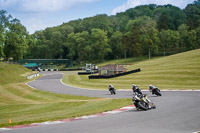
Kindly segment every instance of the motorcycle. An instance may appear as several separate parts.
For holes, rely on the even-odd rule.
[[[133,103],[135,106],[137,110],[143,110],[156,109],[156,107],[150,100],[150,98],[149,100],[146,94],[139,95],[133,94],[133,98],[132,99]]]
[[[109,88],[109,90],[112,96],[114,94],[115,95],[116,94],[116,90],[113,88]]]
[[[162,96],[162,94],[161,94],[159,89],[156,87],[152,85],[149,85],[149,91],[153,93],[151,94],[154,94],[158,96]]]

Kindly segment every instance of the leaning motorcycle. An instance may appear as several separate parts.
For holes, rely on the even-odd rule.
[[[137,110],[144,110],[155,109],[156,107],[150,100],[150,98],[149,100],[146,94],[139,95],[135,94],[133,94],[133,98],[132,99],[133,103],[135,106]]]
[[[109,90],[112,96],[114,94],[115,95],[116,94],[116,90],[113,88],[109,88]]]
[[[154,94],[158,96],[162,96],[162,94],[161,94],[159,89],[156,87],[152,85],[149,85],[149,91],[153,93],[151,94]]]

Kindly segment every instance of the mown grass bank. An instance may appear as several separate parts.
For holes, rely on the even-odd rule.
[[[19,65],[13,65],[2,63],[0,63],[0,127],[4,127],[16,125],[27,124],[46,121],[56,120],[70,118],[80,116],[97,113],[122,107],[131,104],[131,99],[117,99],[95,98],[78,96],[74,96],[58,94],[51,93],[33,89],[24,84],[30,80],[26,80],[26,76],[32,74],[32,71],[26,69]],[[11,119],[12,124],[9,124],[9,119]]]
[[[144,89],[148,89],[149,84],[155,85],[161,89],[200,89],[200,49],[196,49],[198,50],[194,50],[174,55],[156,58],[148,60],[138,61],[134,61],[134,59],[118,60],[114,62],[108,62],[108,64],[112,63],[125,64],[129,70],[140,68],[142,72],[135,73],[128,75],[110,79],[88,79],[88,76],[84,75],[79,75],[66,72],[63,79],[63,82],[70,85],[84,88],[99,89],[107,89],[109,83],[114,85],[117,89],[131,89],[131,84],[137,84],[140,88]]]

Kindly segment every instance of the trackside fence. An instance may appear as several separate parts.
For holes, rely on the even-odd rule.
[[[104,79],[113,78],[126,75],[138,72],[142,71],[141,70],[140,68],[133,70],[121,73],[112,75],[92,75],[88,76],[90,80],[91,79]]]

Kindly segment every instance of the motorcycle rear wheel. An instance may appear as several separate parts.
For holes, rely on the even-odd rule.
[[[162,95],[157,89],[155,93],[157,96],[162,96]]]

